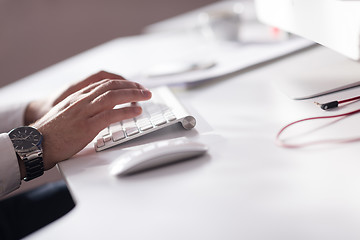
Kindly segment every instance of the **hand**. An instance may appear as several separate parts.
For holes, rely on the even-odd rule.
[[[117,109],[113,109],[116,105],[147,100],[151,98],[151,92],[146,89],[137,83],[121,79],[115,80],[106,79],[98,81],[100,75],[96,74],[73,86],[54,100],[53,105],[60,99],[65,98],[53,107],[50,111],[32,125],[42,133],[43,137],[43,157],[45,170],[49,169],[59,162],[69,158],[85,147],[89,142],[93,140],[98,133],[107,126],[112,123],[137,116],[142,112],[142,108],[134,104]],[[74,90],[81,88],[82,86],[86,87],[74,92]],[[109,73],[99,73],[107,75]],[[69,95],[67,93],[75,92]]]
[[[125,80],[122,76],[111,73],[105,71],[101,71],[96,73],[81,81],[73,84],[61,90],[56,94],[52,94],[47,98],[33,101],[29,103],[25,112],[24,121],[25,125],[29,125],[33,123],[39,119],[52,109],[51,108],[63,100],[70,95],[88,86],[93,83],[98,82],[104,79],[118,79]]]

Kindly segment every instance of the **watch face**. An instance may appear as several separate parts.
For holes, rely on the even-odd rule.
[[[11,140],[16,151],[20,151],[20,152],[29,150],[30,149],[36,148],[40,145],[42,140],[42,136],[39,131],[34,128],[30,127],[20,127],[13,129],[10,133],[9,131],[9,136]]]

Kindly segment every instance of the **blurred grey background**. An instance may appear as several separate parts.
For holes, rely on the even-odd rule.
[[[0,87],[10,83],[83,51],[110,40],[119,37],[139,34],[145,26],[212,3],[217,0],[0,0]]]

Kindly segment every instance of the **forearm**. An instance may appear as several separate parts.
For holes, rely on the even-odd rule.
[[[24,123],[23,125],[27,126],[35,122],[48,112],[52,107],[52,101],[48,100],[49,101],[43,100],[35,100],[33,101],[32,101],[27,105],[23,115],[23,119]]]

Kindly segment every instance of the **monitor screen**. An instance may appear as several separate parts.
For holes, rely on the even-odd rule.
[[[360,60],[360,0],[255,0],[255,4],[259,20],[265,23],[314,41],[318,43],[334,50],[346,56],[355,60]]]

